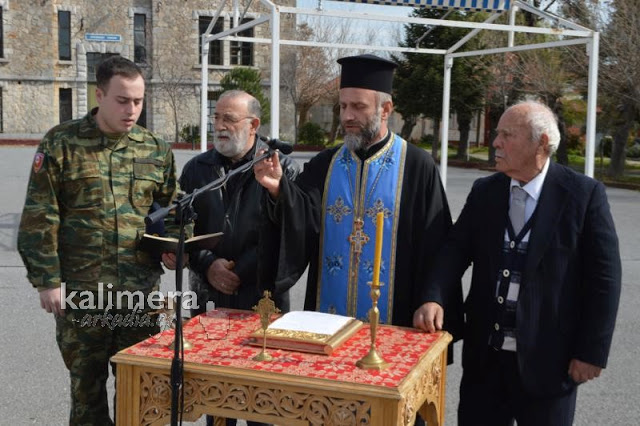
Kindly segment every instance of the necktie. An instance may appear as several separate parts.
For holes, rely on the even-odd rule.
[[[523,227],[525,223],[525,205],[527,196],[527,192],[518,186],[511,186],[512,198],[509,213],[510,220],[514,230],[515,234],[518,235]]]

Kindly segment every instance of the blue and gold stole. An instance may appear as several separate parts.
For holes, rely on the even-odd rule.
[[[392,318],[396,240],[407,142],[392,133],[390,140],[374,155],[363,162],[343,145],[334,155],[326,177],[323,199],[323,217],[320,239],[317,304],[316,310],[365,319],[372,304],[368,282],[372,281],[376,228],[376,217],[378,212],[384,212],[384,233],[380,273],[381,292],[378,304],[381,323],[391,323]]]

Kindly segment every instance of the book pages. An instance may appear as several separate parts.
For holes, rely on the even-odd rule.
[[[324,335],[333,335],[343,328],[343,327],[354,319],[349,317],[319,312],[309,311],[293,311],[285,314],[269,325],[268,330],[276,329],[301,332]]]

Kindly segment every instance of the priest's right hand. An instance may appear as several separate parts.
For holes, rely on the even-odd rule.
[[[269,193],[273,200],[278,199],[279,193],[279,189],[280,179],[282,178],[283,172],[277,152],[273,154],[273,155],[254,165],[254,174],[256,179]],[[264,152],[263,150],[260,154]]]
[[[60,286],[55,288],[50,288],[39,291],[40,303],[41,307],[46,310],[47,313],[53,313],[57,316],[64,316],[65,313],[61,306],[61,290]]]
[[[413,318],[413,326],[429,333],[432,333],[442,329],[444,313],[442,306],[435,302],[427,302],[418,308],[415,312]]]

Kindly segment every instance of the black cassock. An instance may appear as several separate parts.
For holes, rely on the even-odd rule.
[[[305,301],[305,310],[316,310],[318,267],[319,236],[322,222],[322,201],[326,178],[332,158],[339,147],[322,151],[308,162],[294,183],[285,178],[281,179],[279,199],[274,203],[267,193],[262,204],[266,211],[261,228],[259,265],[262,284],[266,289],[275,285],[277,292],[293,286],[310,262]],[[395,282],[393,298],[393,313],[392,324],[402,326],[412,326],[413,312],[426,301],[421,299],[421,289],[426,283],[430,267],[452,224],[448,202],[433,158],[426,151],[408,143],[407,148],[401,197],[396,252]],[[445,329],[458,334],[454,329],[461,325],[461,305],[462,297],[460,287],[452,284],[452,293],[445,309]],[[358,158],[363,161],[375,154],[388,141],[388,137],[365,152],[356,152]]]

